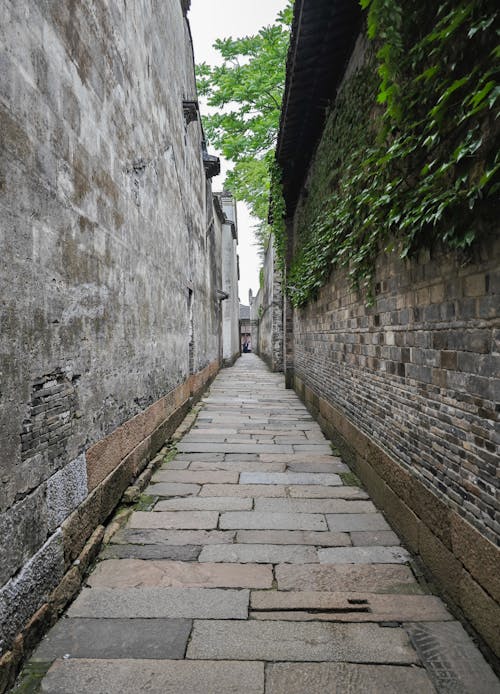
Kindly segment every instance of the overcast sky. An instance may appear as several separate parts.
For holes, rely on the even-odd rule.
[[[223,0],[192,0],[189,16],[194,47],[195,61],[200,62],[205,61],[211,64],[219,62],[219,54],[211,47],[216,39],[230,36],[234,38],[256,33],[261,27],[273,23],[277,15],[286,5],[286,0]],[[240,284],[239,293],[241,302],[248,305],[248,291],[251,287],[255,295],[259,289],[258,274],[260,263],[252,230],[253,221],[244,204],[238,202],[238,224],[239,242],[238,251],[240,258]],[[211,181],[214,191],[222,190],[227,165],[221,158],[222,174]],[[209,145],[209,151],[214,153],[214,148]],[[203,113],[203,102],[201,106]]]

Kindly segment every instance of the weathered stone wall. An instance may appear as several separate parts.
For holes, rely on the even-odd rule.
[[[190,34],[180,0],[71,2],[0,0],[0,127],[2,147],[0,162],[0,285],[2,328],[0,334],[1,407],[0,520],[0,644],[3,651],[64,575],[96,526],[110,514],[126,486],[168,435],[193,395],[217,372],[219,359],[220,307],[214,290],[221,287],[221,239],[206,225],[211,213],[211,190],[203,171],[200,123],[185,124],[182,100],[196,98]]]
[[[252,317],[258,320],[258,331],[256,351],[266,362],[272,371],[283,371],[283,300],[281,288],[281,275],[275,264],[275,250],[271,239],[266,250],[263,267],[263,284],[256,298],[254,311],[257,315]]]
[[[231,365],[240,354],[239,322],[238,267],[237,245],[238,241],[236,200],[230,194],[223,192],[218,195],[223,215],[221,232],[222,236],[222,289],[228,295],[222,305],[222,322],[223,360],[225,365]]]

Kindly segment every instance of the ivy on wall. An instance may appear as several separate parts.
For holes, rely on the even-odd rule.
[[[334,267],[347,267],[354,288],[365,288],[368,302],[370,298],[376,258],[382,252],[393,252],[406,259],[419,249],[438,243],[447,248],[467,250],[479,236],[492,232],[496,221],[495,195],[499,192],[500,155],[498,149],[498,60],[500,56],[495,25],[498,4],[492,0],[446,0],[433,6],[414,0],[360,0],[367,13],[367,33],[372,42],[363,66],[343,86],[331,111],[309,175],[306,190],[297,212],[294,256],[286,280],[293,305],[304,305],[324,285]],[[285,250],[284,207],[280,193],[280,172],[276,169],[273,175],[273,209],[275,246],[283,267]]]

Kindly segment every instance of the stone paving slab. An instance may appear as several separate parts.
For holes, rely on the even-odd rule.
[[[224,462],[259,462],[259,455],[256,453],[226,453],[224,457]]]
[[[191,430],[190,434],[198,434],[209,433],[221,435],[222,434],[226,435],[230,435],[234,433],[235,429],[231,427],[223,428],[216,428],[209,425],[200,426],[198,422]],[[196,421],[199,422],[199,417]]]
[[[373,622],[444,621],[453,619],[439,598],[431,595],[404,595],[348,592],[280,591],[251,591],[251,616],[258,619],[325,620],[352,622]]]
[[[348,565],[298,565],[292,566],[284,564],[276,567],[275,572],[279,590],[296,590],[336,592],[341,591],[355,591],[381,593],[399,593],[406,594],[420,593],[421,589],[416,582],[410,569],[403,565]]]
[[[318,562],[318,555],[315,548],[302,545],[270,544],[229,544],[224,545],[212,545],[204,547],[199,557],[199,562],[223,562],[256,563],[274,564],[279,563],[290,563],[294,564]]]
[[[209,483],[216,484],[234,484],[238,483],[239,475],[237,471],[233,472],[221,471],[211,471],[175,470],[162,469],[154,474],[152,481],[153,486],[158,482],[193,484],[205,484]]]
[[[400,544],[399,537],[392,531],[386,531],[383,530],[379,531],[356,531],[350,533],[351,541],[354,546],[396,546]]]
[[[230,563],[206,563],[158,561],[151,560],[147,561],[130,559],[106,560],[99,563],[87,581],[91,587],[114,588],[165,587],[190,587],[269,588],[272,584],[272,567],[261,564],[257,565],[249,564],[241,565]]]
[[[226,512],[221,514],[219,525],[220,529],[272,529],[295,530],[328,530],[326,522],[323,516],[319,514],[293,513],[276,513],[249,511],[247,512]]]
[[[363,530],[391,530],[381,513],[346,514],[339,513],[332,515],[326,515],[329,529],[334,531],[347,532]]]
[[[500,694],[500,682],[477,648],[458,621],[452,622],[425,622],[405,625],[412,642],[424,664],[439,694]]]
[[[205,462],[224,461],[224,453],[178,453],[175,459],[177,461],[194,461]],[[167,468],[168,470],[168,463]]]
[[[236,535],[236,531],[200,530],[178,530],[130,528],[124,528],[111,537],[111,543],[124,544],[134,544],[145,545],[149,544],[172,545],[196,545],[213,544],[232,543]]]
[[[213,529],[217,528],[219,513],[210,511],[197,511],[191,512],[187,511],[163,512],[142,512],[138,511],[132,513],[128,523],[128,528],[153,528],[176,529]]]
[[[190,497],[180,498],[158,501],[155,505],[153,510],[156,512],[161,511],[191,510],[189,511],[209,510],[227,511],[236,510],[252,510],[253,502],[251,498],[225,497],[198,497]]]
[[[210,463],[204,462],[192,462],[189,466],[189,470],[214,470],[241,472],[250,472],[254,471],[269,472],[284,472],[286,467],[284,463],[263,463],[259,461],[239,461],[225,460],[227,461]]]
[[[337,661],[395,663],[418,663],[418,658],[404,630],[397,628],[383,628],[373,624],[296,623],[285,621],[248,621],[236,622],[220,620],[195,620],[187,654],[188,659],[255,660],[274,661],[278,660],[297,661]]]
[[[300,485],[329,485],[334,486],[343,484],[340,477],[334,474],[316,473],[272,473],[246,472],[240,474],[240,484],[257,484]]]
[[[208,443],[204,444],[200,443],[179,443],[178,450],[185,453],[208,453],[212,452],[217,453],[268,453],[279,452],[292,454],[294,450],[291,445],[281,444],[224,444]]]
[[[255,510],[260,511],[297,513],[370,513],[376,512],[376,508],[371,501],[363,501],[339,499],[308,499],[304,498],[298,499],[261,498],[255,501]]]
[[[110,544],[100,553],[100,559],[113,559],[132,558],[148,560],[149,559],[163,559],[181,561],[192,561],[197,559],[201,550],[201,546],[193,546],[191,545],[179,546],[159,544],[148,544],[144,545],[134,544]]]
[[[335,462],[320,462],[316,463],[312,462],[305,462],[287,463],[287,470],[291,472],[329,473],[349,472],[349,467],[340,461]]]
[[[152,483],[146,488],[144,493],[150,495],[154,495],[167,497],[182,496],[195,496],[201,491],[201,485],[197,484],[173,483]]]
[[[34,659],[44,661],[51,661],[64,656],[74,658],[183,658],[192,623],[186,619],[115,619],[72,618],[61,620],[50,630],[35,652]]]
[[[301,443],[293,445],[293,451],[296,453],[305,453],[324,454],[326,455],[331,452],[331,448],[329,444],[326,444],[309,442],[304,444]]]
[[[190,466],[190,461],[188,460],[172,460],[164,464],[165,469],[180,470],[186,469]]]
[[[178,694],[182,691],[186,694],[235,694],[239,692],[247,694],[264,694],[264,663],[231,662],[148,660],[99,660],[56,660],[43,680],[41,691],[45,694],[136,694],[140,692],[151,694]]]
[[[435,691],[426,673],[422,668],[413,666],[370,665],[347,663],[276,663],[268,665],[266,672],[266,694],[403,694],[435,694]]]
[[[357,487],[347,486],[344,485],[340,486],[330,487],[318,485],[299,485],[295,486],[289,486],[287,489],[290,497],[295,498],[338,498],[362,500],[368,500],[369,496],[365,491]]]
[[[230,589],[196,588],[149,588],[120,589],[116,588],[85,588],[68,610],[69,617],[92,618],[127,618],[131,619],[144,618],[154,619],[159,618],[246,619],[248,615],[249,589],[236,590]]]
[[[233,485],[224,485],[206,484],[202,488],[199,496],[208,496],[213,497],[220,496],[224,497],[228,496],[241,497],[286,497],[286,487],[282,485],[249,485],[245,484]]]
[[[238,530],[236,537],[236,542],[241,543],[252,543],[261,544],[266,543],[275,544],[281,544],[325,546],[350,546],[350,539],[348,534],[325,531],[281,530]]]
[[[376,546],[368,547],[361,547],[357,547],[345,548],[344,547],[323,549],[318,550],[319,559],[321,564],[364,564],[368,563],[375,564],[385,564],[406,563],[410,561],[410,555],[406,550],[399,546],[393,547],[380,547]]]

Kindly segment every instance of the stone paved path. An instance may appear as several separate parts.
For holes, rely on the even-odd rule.
[[[408,554],[362,488],[346,484],[348,468],[333,452],[318,427],[294,393],[284,389],[283,376],[270,373],[256,356],[246,355],[216,378],[195,425],[178,446],[178,455],[157,472],[147,492],[153,499],[149,510],[134,510],[125,528],[115,534],[78,598],[38,648],[34,660],[53,663],[42,681],[42,691],[52,694],[124,694],[142,692],[161,694],[224,694],[427,693],[433,692],[487,694],[500,691],[498,681],[459,623],[454,621],[439,598],[425,593],[411,571]]]

